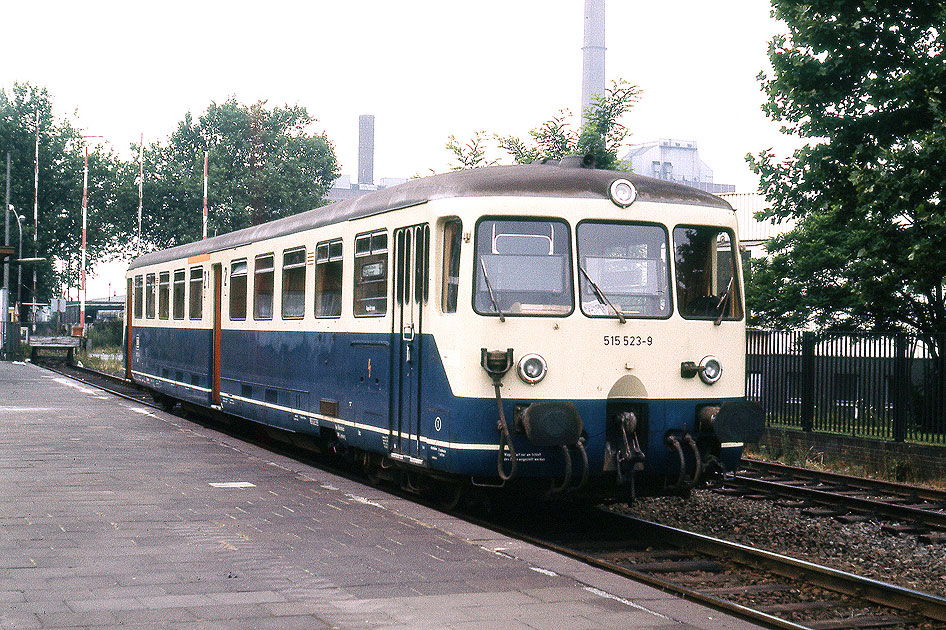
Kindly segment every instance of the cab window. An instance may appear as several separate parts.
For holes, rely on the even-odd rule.
[[[573,293],[569,226],[563,221],[555,219],[497,219],[485,218],[478,223],[476,231],[476,256],[474,264],[474,287],[473,304],[475,312],[489,316],[565,316],[573,311]]]
[[[673,230],[676,296],[680,315],[688,319],[738,320],[742,318],[742,304],[736,264],[738,259],[732,231],[716,226],[678,226]]]

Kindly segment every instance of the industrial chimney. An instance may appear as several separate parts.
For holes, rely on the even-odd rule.
[[[374,115],[361,115],[359,118],[359,141],[358,164],[358,181],[360,187],[366,185],[370,186],[374,184],[373,166],[374,148]]]
[[[582,120],[585,121],[584,111],[591,105],[594,96],[603,95],[605,91],[605,0],[585,0],[584,13],[583,65],[581,102],[582,112]]]

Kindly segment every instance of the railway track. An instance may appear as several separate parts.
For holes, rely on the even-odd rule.
[[[524,518],[518,513],[513,521],[490,519],[488,526],[501,529],[507,534],[581,560],[589,564],[771,628],[809,629],[878,628],[946,628],[946,599],[742,545],[641,520],[602,509],[579,511],[571,517],[537,511]],[[106,390],[145,405],[161,407],[148,393],[122,378],[74,366],[44,366],[63,375]],[[776,474],[757,471],[752,475]]]
[[[946,599],[863,577],[805,561],[603,510],[570,521],[557,517],[539,517],[534,531],[525,531],[518,525],[508,525],[509,532],[536,544],[663,590],[771,628],[808,629],[879,628],[946,628]],[[550,519],[556,521],[556,530],[548,531]]]
[[[780,501],[784,505],[800,508],[807,514],[813,516],[827,516],[850,520],[869,518],[892,521],[886,528],[893,533],[917,534],[927,543],[946,543],[946,491],[855,477],[752,460],[744,460],[745,469],[732,477],[717,491],[746,497]]]

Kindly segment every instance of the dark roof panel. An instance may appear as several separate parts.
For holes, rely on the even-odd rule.
[[[320,226],[361,218],[424,203],[431,200],[455,197],[507,196],[593,198],[608,199],[608,187],[615,179],[628,178],[637,189],[637,200],[650,202],[706,205],[732,211],[731,207],[726,201],[697,189],[666,181],[623,172],[580,168],[563,168],[555,164],[536,164],[463,170],[411,180],[402,184],[249,228],[143,255],[131,262],[131,269],[176,259],[233,248],[257,241],[290,234]]]

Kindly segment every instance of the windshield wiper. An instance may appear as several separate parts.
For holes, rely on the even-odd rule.
[[[714,325],[718,326],[720,325],[725,313],[725,307],[730,297],[734,281],[734,276],[730,280],[726,290],[719,300],[716,308],[720,310],[720,312],[717,318],[714,322]]]
[[[612,303],[579,263],[578,268],[590,284],[598,300],[603,304],[605,304],[613,310],[619,319],[621,324],[625,324],[626,320],[621,310]]]
[[[505,317],[497,302],[487,273],[484,259],[480,257],[481,267],[483,272],[484,278],[490,299],[495,310],[499,315],[500,322],[505,322]]]

